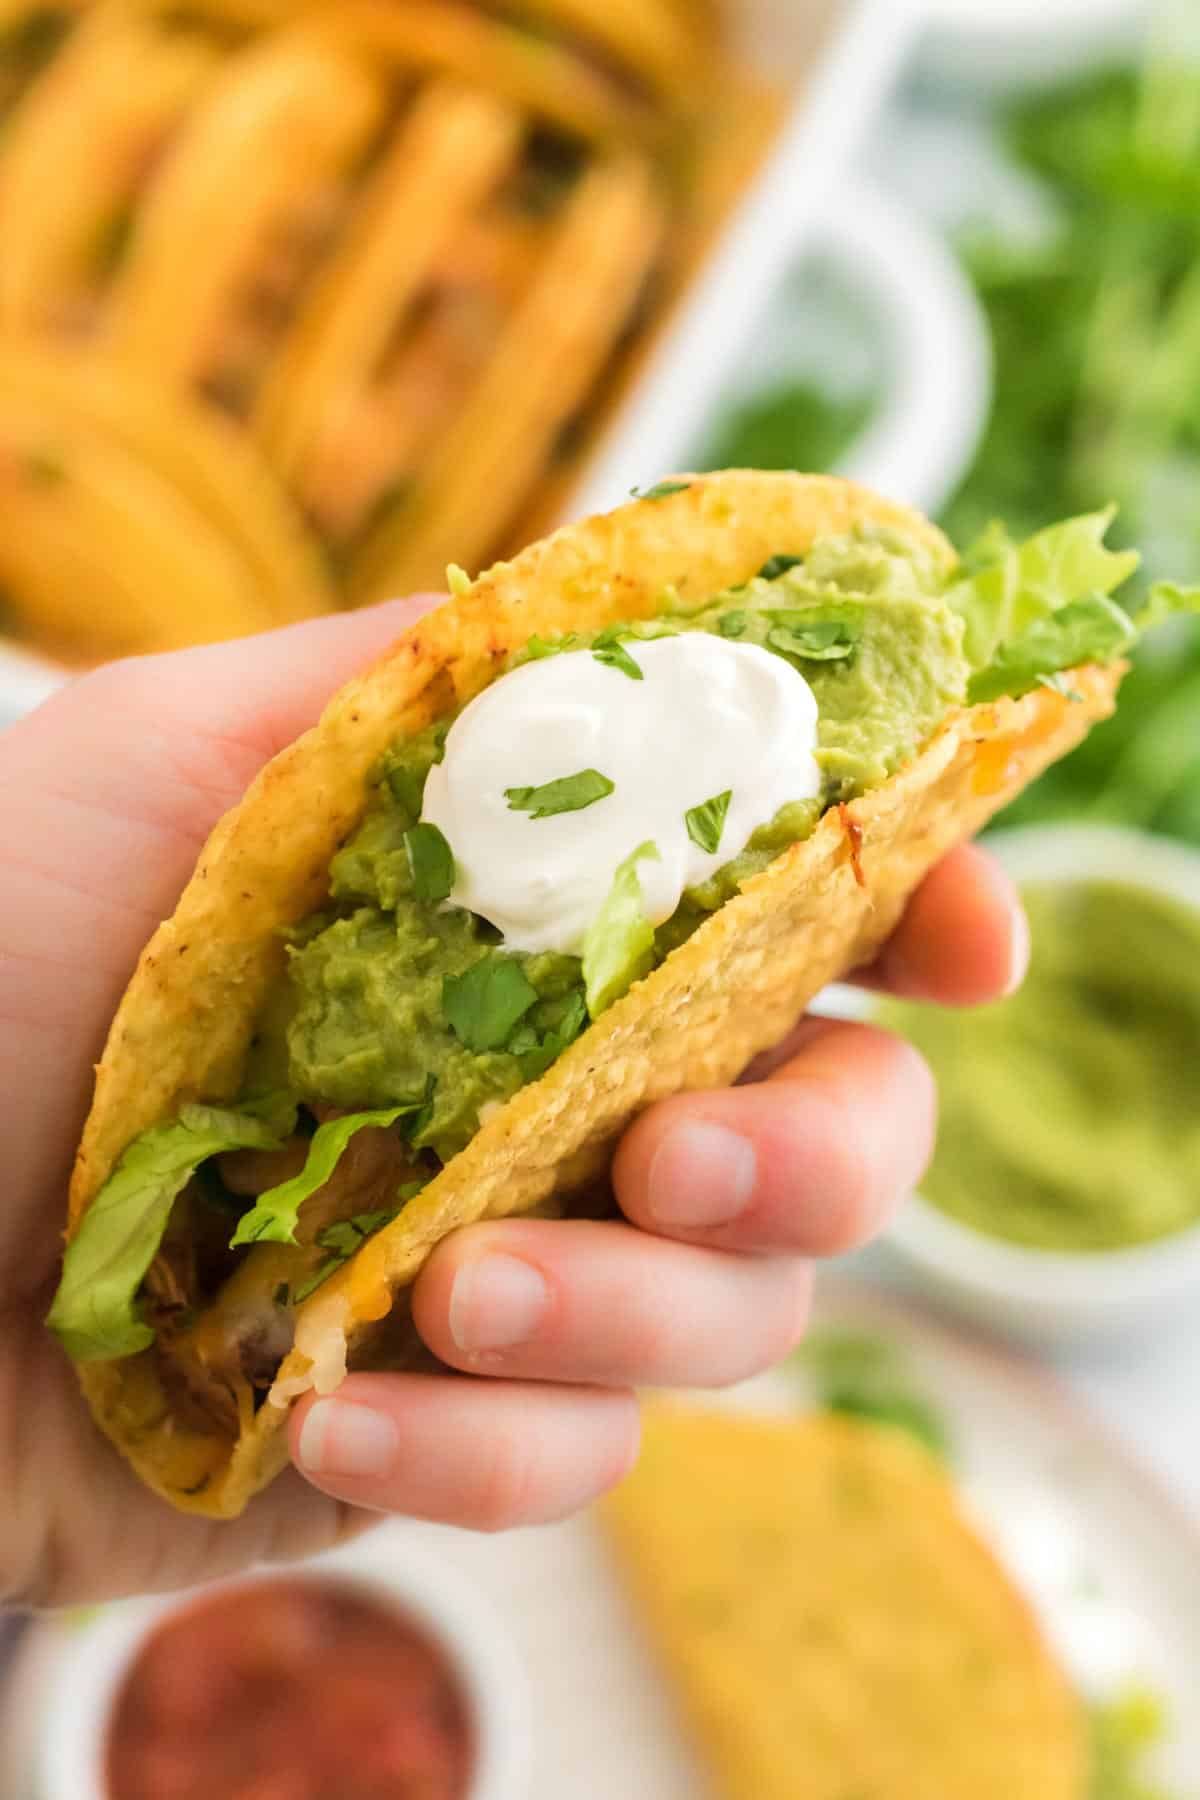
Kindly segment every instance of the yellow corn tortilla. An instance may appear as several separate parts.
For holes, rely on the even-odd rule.
[[[874,955],[925,872],[1111,710],[1120,669],[1073,670],[1074,702],[1049,689],[954,713],[917,758],[879,790],[826,816],[813,836],[784,853],[588,1030],[540,1080],[520,1091],[412,1202],[298,1310],[296,1342],[271,1393],[235,1444],[195,1429],[170,1411],[151,1351],[119,1362],[85,1364],[80,1376],[95,1417],[149,1485],[184,1510],[231,1517],[285,1465],[287,1405],[303,1390],[336,1386],[349,1350],[357,1365],[370,1358],[372,1331],[442,1237],[463,1223],[540,1209],[603,1174],[620,1133],[637,1111],[671,1092],[724,1084],[785,1031],[822,986]],[[495,568],[404,633],[383,659],[336,695],[315,727],[274,759],[212,835],[176,911],[145,949],[110,1032],[70,1189],[70,1226],[74,1229],[131,1139],[190,1100],[226,1101],[236,1096],[255,1017],[285,958],[280,933],[323,903],[330,857],[364,812],[369,773],[387,746],[457,709],[502,672],[506,656],[535,634],[550,636],[656,615],[666,588],[697,602],[752,576],[768,558],[871,521],[909,531],[950,568],[954,552],[931,524],[838,478],[729,472],[690,478],[683,490],[568,527]]]
[[[1060,1800],[1084,1800],[1088,1747],[1081,1708],[1025,1601],[962,1514],[952,1483],[929,1454],[895,1430],[842,1419],[772,1420],[659,1408],[648,1411],[641,1463],[602,1509],[632,1595],[726,1800]]]

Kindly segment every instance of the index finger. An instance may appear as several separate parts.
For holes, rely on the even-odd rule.
[[[911,900],[899,926],[874,962],[851,977],[856,984],[903,997],[960,1006],[974,1005],[1001,998],[1018,988],[1027,970],[1030,951],[1029,927],[1016,888],[994,857],[976,845],[964,844],[955,849],[928,875]]]

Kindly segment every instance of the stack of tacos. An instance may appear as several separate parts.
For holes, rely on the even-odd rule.
[[[763,147],[774,108],[747,104],[748,78],[717,67],[719,30],[702,0],[235,0],[8,0],[0,5],[0,223],[5,245],[0,288],[0,542],[90,539],[99,588],[86,621],[70,605],[70,550],[0,564],[9,629],[70,661],[256,630],[263,611],[196,552],[193,514],[203,502],[178,444],[206,432],[208,411],[236,425],[247,482],[243,518],[266,506],[287,537],[269,581],[287,588],[297,553],[311,566],[293,603],[353,604],[439,583],[451,555],[476,563],[528,538],[559,502],[650,325],[679,289],[708,231]],[[130,419],[154,420],[154,430],[109,433],[72,391],[115,379],[129,390]],[[28,417],[25,356],[40,386],[37,429]],[[191,582],[160,579],[168,562],[192,570]]]
[[[783,1033],[823,985],[872,958],[926,871],[1108,712],[1138,629],[1197,597],[1160,585],[1133,616],[1110,597],[1138,560],[1103,547],[1107,514],[1069,521],[1017,547],[995,532],[963,566],[937,530],[916,514],[834,478],[735,473],[669,480],[629,506],[564,530],[483,575],[403,634],[383,660],[336,696],[315,728],[275,758],[213,834],[175,912],[147,946],[111,1029],[71,1187],[69,1248],[50,1322],[76,1362],[95,1417],[151,1487],[185,1510],[231,1516],[285,1464],[287,1409],[301,1393],[333,1389],[348,1367],[404,1366],[420,1355],[403,1296],[433,1248],[453,1228],[486,1217],[595,1208],[618,1134],[639,1110],[668,1093],[727,1082]],[[734,842],[706,836],[715,873],[681,893],[669,916],[648,918],[638,868],[656,846],[630,841],[605,901],[575,949],[530,955],[454,898],[456,873],[481,874],[477,845],[448,839],[429,819],[430,772],[455,762],[455,723],[478,697],[498,695],[566,658],[602,674],[615,717],[643,663],[700,632],[712,656],[761,658],[812,698],[819,791],[755,816]],[[504,789],[527,831],[514,855],[536,875],[547,842],[527,790]],[[608,785],[583,800],[619,828],[630,799]],[[586,839],[587,811],[558,819],[560,848]],[[691,814],[724,818],[729,796],[696,795]]]

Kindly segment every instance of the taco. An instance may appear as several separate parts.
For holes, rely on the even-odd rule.
[[[419,1351],[402,1296],[440,1238],[482,1217],[603,1206],[610,1153],[632,1115],[665,1094],[727,1082],[784,1032],[823,985],[872,958],[926,870],[1109,712],[1138,622],[1109,596],[1138,560],[1103,547],[1108,514],[1068,521],[1017,547],[994,531],[963,567],[939,531],[915,514],[836,478],[730,472],[668,481],[612,513],[567,528],[472,581],[452,570],[454,597],[403,634],[380,663],[338,693],[315,728],[274,759],[213,834],[176,911],[145,949],[110,1032],[70,1189],[69,1249],[49,1321],[76,1362],[95,1418],[150,1485],[182,1509],[230,1517],[285,1464],[287,1407],[306,1390],[332,1391],[348,1367],[405,1366]],[[1138,618],[1148,622],[1197,598],[1160,585]]]
[[[684,1707],[723,1800],[789,1800],[801,1766],[804,1800],[928,1800],[932,1796],[969,1796],[971,1800],[1082,1800],[1088,1789],[1086,1713],[1025,1600],[974,1527],[943,1467],[902,1431],[846,1418],[771,1419],[655,1406],[648,1411],[640,1465],[601,1509],[632,1599]]]

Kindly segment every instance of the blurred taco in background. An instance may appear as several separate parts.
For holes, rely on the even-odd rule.
[[[651,324],[666,312],[765,146],[778,111],[727,58],[720,29],[705,0],[531,0],[495,7],[466,0],[157,0],[0,3],[0,232],[0,332],[8,342],[0,380],[0,510],[5,533],[52,545],[0,570],[8,631],[67,662],[257,630],[264,620],[241,579],[222,582],[216,550],[197,554],[192,474],[149,433],[93,432],[70,388],[107,383],[141,420],[153,394],[162,413],[210,415],[230,440],[264,512],[289,519],[265,580],[334,607],[439,585],[451,555],[479,564],[544,529],[612,406]],[[113,574],[81,619],[69,545],[98,526]],[[36,373],[50,351],[67,366],[66,382],[42,383],[38,420],[29,421],[23,361]],[[64,470],[55,495],[22,479],[31,459]],[[168,560],[191,573],[179,586],[159,578]],[[292,581],[297,555],[311,567],[304,585]],[[157,558],[143,555],[150,511]]]
[[[452,1228],[484,1217],[595,1206],[618,1135],[638,1110],[673,1091],[726,1083],[783,1033],[822,986],[873,957],[923,874],[1108,712],[1139,625],[1196,602],[1196,595],[1156,587],[1136,621],[1111,596],[1137,562],[1103,547],[1107,514],[1068,521],[1018,547],[994,531],[961,566],[941,533],[914,513],[834,478],[732,472],[668,480],[617,511],[567,528],[472,581],[453,570],[454,597],[404,633],[384,659],[336,696],[315,728],[273,760],[211,838],[176,912],[147,946],[111,1030],[72,1183],[68,1253],[50,1322],[77,1363],[94,1415],[147,1481],[179,1507],[228,1516],[284,1464],[287,1406],[306,1390],[330,1391],[350,1366],[401,1366],[420,1352],[402,1297],[433,1247]]]
[[[1027,1602],[969,1519],[945,1469],[903,1433],[852,1419],[769,1419],[655,1406],[647,1408],[643,1452],[636,1471],[603,1503],[602,1515],[633,1600],[689,1715],[725,1800],[791,1800],[801,1757],[805,1800],[917,1800],[950,1795],[977,1800],[1083,1800],[1090,1789],[1087,1714]]]

